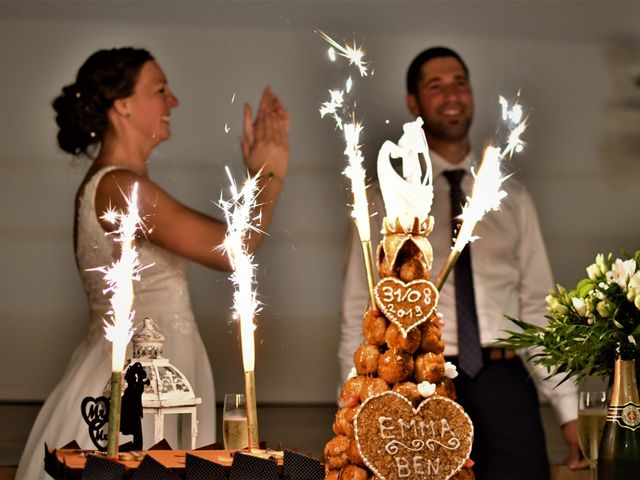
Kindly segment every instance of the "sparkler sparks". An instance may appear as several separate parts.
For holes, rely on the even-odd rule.
[[[258,179],[260,172],[255,176],[247,179],[239,190],[228,168],[225,168],[230,181],[231,198],[227,200],[221,198],[218,205],[223,210],[227,225],[227,232],[222,247],[229,258],[233,269],[230,279],[234,285],[234,313],[240,324],[242,347],[243,365],[245,372],[254,371],[255,363],[254,318],[260,308],[260,303],[257,299],[257,293],[254,288],[256,267],[253,263],[253,255],[248,253],[245,242],[252,231],[258,232],[261,219],[261,213],[255,213],[256,203],[256,198],[259,192]]]
[[[498,209],[501,201],[507,194],[501,188],[502,184],[507,177],[502,176],[501,169],[501,163],[503,158],[499,149],[489,146],[485,151],[482,163],[477,173],[472,168],[472,174],[475,180],[472,194],[463,209],[461,216],[462,224],[453,248],[456,251],[461,252],[466,244],[476,239],[472,234],[476,224],[489,211]]]
[[[131,338],[133,331],[133,320],[135,313],[132,308],[134,298],[133,281],[140,279],[140,272],[151,265],[142,267],[134,244],[136,231],[143,225],[137,207],[138,195],[138,182],[133,184],[130,197],[124,197],[127,205],[126,213],[119,212],[110,206],[101,218],[117,226],[115,230],[107,235],[114,235],[114,241],[120,244],[120,258],[109,266],[99,267],[89,270],[101,272],[104,276],[107,284],[104,294],[111,293],[110,303],[111,308],[107,313],[110,319],[104,319],[105,337],[112,342],[112,373],[110,383],[111,395],[109,407],[109,422],[107,440],[107,456],[112,457],[117,457],[120,421],[122,386],[122,379],[127,345]]]
[[[504,160],[511,157],[513,153],[522,151],[524,144],[520,137],[526,128],[526,117],[524,120],[522,107],[516,102],[511,108],[506,99],[500,95],[499,102],[502,108],[502,117],[510,130],[507,136],[506,144],[503,149],[493,146],[488,146],[485,150],[481,164],[477,172],[472,167],[472,174],[475,180],[472,195],[468,198],[461,215],[462,223],[450,255],[440,271],[436,283],[437,288],[441,289],[461,252],[468,243],[477,239],[472,234],[476,224],[489,211],[499,209],[501,200],[508,194],[502,190],[502,183],[510,176],[502,176],[502,165]]]
[[[134,297],[133,288],[133,281],[140,281],[140,271],[151,266],[141,266],[134,243],[136,231],[143,225],[137,209],[138,191],[138,184],[134,183],[130,198],[126,198],[127,208],[127,213],[117,212],[111,207],[102,215],[103,219],[119,226],[108,235],[114,235],[114,241],[120,244],[120,258],[109,266],[99,267],[89,270],[101,272],[104,276],[107,286],[103,293],[111,295],[110,302],[111,308],[107,313],[110,318],[104,320],[106,338],[112,342],[112,372],[122,372],[124,367],[126,347],[131,338],[134,314],[132,307]]]
[[[351,186],[354,199],[352,214],[358,230],[361,241],[370,241],[370,227],[368,205],[365,181],[366,173],[362,163],[364,159],[361,152],[359,142],[359,137],[363,127],[360,123],[353,122],[345,125],[344,132],[346,145],[345,154],[349,160],[348,165],[343,172],[351,181]]]
[[[510,129],[506,146],[501,154],[504,157],[511,157],[515,151],[518,153],[522,151],[525,144],[520,138],[526,127],[526,117],[523,121],[523,107],[516,102],[511,108],[508,102],[504,97],[499,96],[499,100],[502,110],[502,118],[505,123]]]
[[[347,157],[349,163],[343,172],[350,180],[354,203],[353,204],[352,213],[362,245],[368,282],[370,301],[371,306],[376,305],[373,290],[373,256],[370,238],[370,232],[369,213],[365,182],[366,174],[363,164],[364,157],[361,152],[359,140],[362,129],[362,124],[356,121],[354,112],[346,112],[347,108],[345,104],[345,92],[350,93],[353,87],[353,81],[350,75],[345,82],[345,90],[329,90],[330,100],[325,102],[321,105],[320,112],[321,118],[329,114],[334,118],[337,128],[343,130],[346,146],[344,153]],[[336,61],[336,52],[349,61],[349,65],[356,65],[362,78],[367,75],[367,64],[364,60],[365,51],[355,45],[355,40],[353,47],[346,45],[342,46],[322,31],[317,30],[321,37],[331,45],[328,51],[329,57],[332,61]],[[351,118],[346,122],[342,117]]]
[[[367,62],[364,61],[365,52],[354,43],[352,47],[348,45],[341,45],[326,34],[320,30],[316,30],[321,37],[331,45],[334,49],[329,49],[329,56],[332,61],[335,61],[336,57],[336,53],[341,56],[349,60],[349,65],[355,65],[358,69],[362,77],[367,76],[368,72],[367,67]]]
[[[346,82],[346,86],[345,84],[347,94],[348,93],[350,93],[353,86],[353,82],[351,76],[349,76]]]
[[[354,65],[358,68],[359,72],[362,77],[367,76],[367,62],[364,61],[364,50],[356,46],[355,41],[353,47],[346,45],[342,46],[326,34],[320,30],[316,30],[321,37],[331,45],[328,51],[328,55],[331,61],[336,61],[336,49],[340,56],[345,58],[349,61],[349,65]],[[330,100],[323,103],[320,109],[321,118],[328,114],[334,118],[337,128],[342,130],[344,122],[341,114],[349,115],[343,111],[346,109],[344,98],[345,91],[349,94],[353,87],[353,81],[350,75],[345,82],[345,89],[329,90]]]
[[[507,100],[500,94],[498,101],[502,108],[502,119],[508,124],[516,125],[520,123],[522,119],[523,111],[522,106],[517,103],[510,108]]]
[[[329,58],[332,62],[335,62],[336,60],[336,56],[335,49],[332,47],[331,46],[328,50],[328,54]]]
[[[320,112],[321,118],[327,115],[331,115],[334,119],[338,128],[343,130],[343,123],[342,119],[339,114],[338,111],[342,109],[344,105],[344,91],[340,90],[329,90],[330,96],[330,100],[325,102],[321,105]]]
[[[261,170],[254,176],[247,179],[239,191],[229,169],[225,168],[231,184],[231,196],[229,200],[220,199],[219,204],[224,213],[227,224],[227,232],[222,247],[229,257],[233,270],[230,278],[235,287],[234,294],[234,307],[235,315],[240,321],[240,327],[243,363],[245,375],[245,394],[247,414],[247,431],[250,451],[259,447],[259,442],[255,380],[255,345],[254,332],[255,328],[254,319],[259,310],[260,306],[254,286],[255,282],[255,266],[253,262],[253,256],[247,251],[246,240],[252,231],[257,231],[261,221],[261,213],[254,213],[257,206],[256,201],[259,191],[258,180]]]
[[[454,246],[454,250],[461,251],[468,242],[476,239],[471,235],[475,225],[488,211],[499,209],[501,200],[508,195],[501,189],[502,183],[509,177],[502,175],[502,164],[504,160],[511,157],[513,153],[522,151],[524,144],[520,137],[526,128],[526,117],[524,120],[522,106],[516,103],[511,107],[505,98],[500,95],[499,102],[502,107],[502,117],[510,130],[507,139],[505,147],[501,150],[497,147],[491,146],[487,147],[484,153],[483,159],[477,173],[472,168],[472,173],[475,179],[473,191],[465,206],[461,215],[462,225]]]
[[[352,214],[356,222],[361,241],[370,241],[370,234],[368,204],[366,193],[365,179],[366,175],[363,165],[364,158],[359,145],[359,138],[363,128],[361,123],[356,122],[354,113],[345,113],[345,90],[337,90],[329,90],[330,100],[325,102],[321,105],[320,112],[321,117],[331,115],[336,122],[336,126],[344,132],[346,147],[344,152],[348,160],[348,165],[343,172],[351,180],[351,187],[354,198],[354,202]],[[356,46],[354,41],[353,48],[347,45],[342,46],[322,31],[317,30],[320,36],[331,45],[329,52],[330,59],[335,60],[335,51],[337,50],[340,56],[349,59],[349,65],[355,65],[359,70],[362,77],[367,75],[367,64],[364,60],[364,51]],[[346,93],[350,93],[353,87],[353,81],[350,75],[345,82]],[[349,122],[344,120],[343,116],[349,118]]]

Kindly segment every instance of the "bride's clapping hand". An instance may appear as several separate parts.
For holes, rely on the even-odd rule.
[[[241,144],[244,162],[250,172],[253,176],[262,168],[263,175],[269,178],[283,181],[286,174],[289,158],[289,145],[288,138],[289,116],[277,96],[267,86],[263,93],[255,120],[250,106],[245,104],[243,121],[244,129]]]

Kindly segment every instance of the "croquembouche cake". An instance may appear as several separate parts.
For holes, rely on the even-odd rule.
[[[433,252],[427,237],[435,223],[429,213],[433,197],[431,169],[426,142],[419,119],[404,126],[404,133],[397,145],[385,141],[378,158],[378,175],[386,212],[383,224],[383,235],[375,256],[380,279],[374,286],[369,306],[363,316],[363,341],[354,354],[354,369],[342,386],[333,428],[334,436],[324,448],[326,480],[419,480],[474,479],[469,456],[473,440],[473,424],[458,402],[452,380],[457,374],[455,367],[444,360],[445,346],[441,338],[442,319],[437,310],[439,293],[431,278]],[[402,158],[402,176],[392,165],[391,158]]]

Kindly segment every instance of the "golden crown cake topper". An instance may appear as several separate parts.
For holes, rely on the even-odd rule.
[[[384,236],[377,250],[378,269],[381,277],[400,276],[399,269],[404,260],[399,254],[404,249],[406,254],[418,261],[414,268],[420,268],[423,273],[428,275],[431,269],[433,261],[433,251],[430,243],[426,237],[433,230],[434,220],[432,216],[428,216],[426,220],[420,222],[419,217],[414,217],[411,227],[407,230],[397,217],[393,226],[386,217],[383,223],[383,230]],[[413,255],[416,249],[421,255]]]

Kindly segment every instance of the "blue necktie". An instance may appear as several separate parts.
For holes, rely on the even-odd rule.
[[[454,268],[455,280],[455,294],[458,340],[458,365],[460,369],[473,379],[483,367],[483,360],[479,332],[472,273],[470,245],[468,243],[461,253]],[[459,217],[466,202],[466,196],[461,187],[461,183],[466,171],[461,169],[442,172],[450,184],[452,238],[456,236],[461,224]]]

